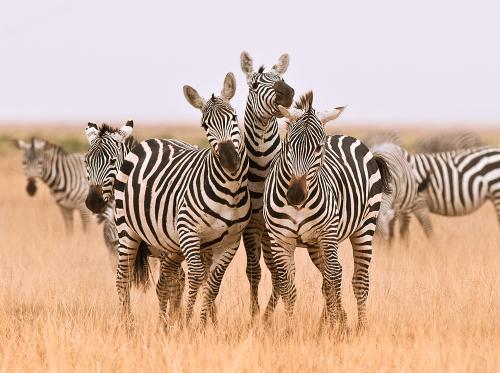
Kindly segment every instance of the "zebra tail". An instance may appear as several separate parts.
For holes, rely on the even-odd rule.
[[[430,177],[428,176],[418,185],[417,192],[420,193],[427,189],[428,185],[429,185]]]
[[[149,261],[149,250],[147,245],[143,240],[139,246],[134,266],[132,277],[134,286],[144,291],[144,292],[150,287],[151,283],[150,277],[151,273]]]
[[[380,156],[378,155],[374,155],[374,158],[376,162],[379,169],[381,175],[382,191],[382,192],[386,194],[390,194],[392,193],[392,189],[390,185],[392,181],[392,176],[386,161]]]

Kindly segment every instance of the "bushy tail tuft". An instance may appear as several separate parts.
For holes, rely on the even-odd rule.
[[[388,194],[392,193],[392,189],[390,185],[392,181],[392,176],[386,161],[380,156],[378,155],[374,155],[374,158],[376,162],[379,169],[381,175],[382,191],[383,193]]]
[[[150,275],[151,274],[149,261],[149,251],[148,246],[143,240],[139,246],[134,266],[132,279],[134,286],[145,291],[149,288],[151,284]]]

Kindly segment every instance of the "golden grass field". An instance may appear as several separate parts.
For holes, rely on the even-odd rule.
[[[196,328],[174,328],[166,333],[156,329],[158,306],[155,291],[133,292],[133,310],[136,320],[136,330],[130,334],[120,328],[113,270],[103,242],[101,229],[94,223],[89,234],[83,235],[77,217],[74,237],[65,236],[63,220],[47,189],[40,182],[37,196],[26,195],[20,155],[11,148],[0,156],[0,247],[2,260],[0,264],[0,372],[19,371],[131,371],[228,371],[320,371],[351,372],[408,371],[491,372],[500,370],[500,232],[492,205],[488,204],[469,217],[447,219],[433,216],[437,238],[432,243],[426,240],[420,228],[413,221],[409,248],[396,245],[391,249],[379,245],[375,246],[371,272],[371,288],[368,305],[368,329],[361,337],[353,333],[342,342],[318,327],[322,303],[320,276],[302,249],[296,252],[298,299],[293,333],[286,333],[284,312],[281,302],[270,327],[258,322],[252,326],[249,314],[249,291],[245,271],[245,256],[243,250],[238,253],[225,276],[218,299],[219,325],[202,331]],[[352,256],[349,243],[341,245],[341,261],[344,271],[343,298],[351,328],[355,325],[356,309],[350,281],[352,273]],[[270,273],[264,268],[259,297],[262,306],[270,293]]]

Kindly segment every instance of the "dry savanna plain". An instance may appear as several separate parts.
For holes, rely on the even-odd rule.
[[[0,130],[0,308],[0,371],[45,371],[64,372],[79,371],[126,372],[149,371],[185,372],[200,371],[293,371],[367,372],[406,371],[492,372],[500,370],[500,232],[492,205],[488,203],[472,215],[460,218],[432,217],[437,238],[429,242],[416,222],[412,221],[409,246],[398,241],[391,249],[377,241],[370,270],[371,286],[368,304],[368,328],[362,336],[352,333],[341,341],[319,325],[322,306],[321,277],[302,248],[296,251],[298,297],[295,320],[289,330],[281,302],[271,323],[252,322],[249,313],[249,290],[245,272],[245,255],[242,247],[227,271],[218,298],[219,324],[200,330],[197,318],[189,329],[176,326],[165,332],[157,328],[158,306],[154,287],[145,292],[133,291],[132,303],[136,321],[134,330],[128,332],[121,328],[114,282],[113,259],[108,256],[103,240],[101,228],[94,222],[88,234],[83,233],[77,216],[74,236],[66,235],[62,218],[46,187],[39,183],[38,193],[30,198],[25,191],[26,180],[22,173],[20,154],[8,143],[11,137],[28,138],[33,132],[73,150],[84,150],[86,145],[82,127],[61,130],[54,127],[26,127]],[[341,262],[343,266],[343,300],[351,329],[355,326],[356,306],[350,282],[352,274],[352,254],[348,242],[341,245]],[[142,139],[153,136],[176,137],[199,144],[204,144],[202,129],[195,127],[185,128],[157,127],[142,130],[136,125],[136,134]],[[270,293],[270,274],[262,263],[263,275],[260,287],[260,303],[264,305]],[[428,131],[404,131],[403,138],[410,146],[417,136],[426,136]],[[500,146],[500,134],[483,132],[486,142]],[[363,136],[363,130],[346,129],[345,133]],[[152,273],[157,280],[157,269]]]

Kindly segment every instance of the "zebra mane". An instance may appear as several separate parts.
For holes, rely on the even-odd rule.
[[[299,98],[299,100],[294,103],[294,107],[298,109],[303,110],[306,112],[310,111],[312,109],[313,99],[313,93],[312,91],[308,91],[303,95]]]
[[[103,123],[99,128],[98,137],[102,137],[107,134],[111,134],[115,133],[119,130],[118,128],[114,128],[109,125],[105,123]],[[138,143],[138,142],[133,136],[130,136],[125,140],[125,144],[129,146],[131,148],[130,149]]]
[[[265,69],[265,66],[263,65],[259,67],[258,72],[259,73],[263,73]]]

